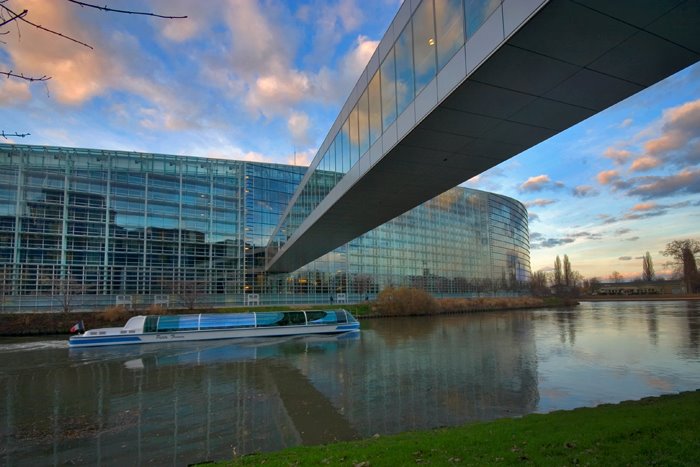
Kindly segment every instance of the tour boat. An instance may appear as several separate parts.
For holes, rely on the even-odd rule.
[[[332,310],[288,311],[236,313],[222,313],[174,315],[139,316],[131,317],[123,327],[94,329],[69,338],[69,347],[84,347],[182,341],[193,341],[234,338],[272,337],[317,334],[336,334],[359,330],[359,323],[346,309]]]

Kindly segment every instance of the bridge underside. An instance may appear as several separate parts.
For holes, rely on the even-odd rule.
[[[555,1],[547,4],[478,67],[443,101],[351,186],[331,202],[322,203],[268,266],[269,271],[289,271],[294,270],[433,197],[533,146],[700,60],[700,1],[675,2],[624,0]]]

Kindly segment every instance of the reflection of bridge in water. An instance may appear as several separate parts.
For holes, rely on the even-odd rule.
[[[283,342],[213,343],[185,343],[109,349],[78,349],[74,352],[46,351],[26,352],[21,359],[7,357],[2,366],[0,416],[5,459],[10,463],[58,464],[79,460],[84,463],[144,464],[152,461],[178,464],[231,457],[233,447],[238,454],[382,434],[458,424],[467,421],[532,412],[538,402],[535,347],[530,320],[483,316],[477,319],[441,319],[426,328],[424,319],[373,323],[356,338],[295,338]],[[394,322],[400,327],[391,331]]]
[[[657,2],[578,0],[531,0],[475,2],[405,0],[325,139],[271,240],[267,268],[271,271],[291,271],[458,184],[535,145],[697,61],[700,57],[700,2],[696,0]],[[336,174],[333,183],[326,183],[327,174]]]

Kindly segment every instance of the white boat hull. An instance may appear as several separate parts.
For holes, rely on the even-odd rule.
[[[86,335],[72,336],[69,341],[70,347],[90,347],[110,345],[122,345],[173,342],[196,341],[243,338],[270,337],[322,334],[337,334],[359,330],[359,323],[355,322],[338,324],[322,324],[276,327],[263,327],[228,329],[202,330],[141,333],[107,333],[103,335]]]

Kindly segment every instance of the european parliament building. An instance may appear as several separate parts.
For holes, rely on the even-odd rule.
[[[291,273],[271,273],[264,271],[270,238],[305,173],[305,167],[193,157],[85,149],[0,144],[0,292],[4,311],[57,308],[71,295],[71,308],[78,309],[124,304],[140,307],[155,305],[178,307],[194,297],[199,306],[225,306],[251,304],[354,302],[372,298],[386,286],[421,287],[436,296],[458,296],[489,295],[518,292],[530,278],[528,215],[522,203],[504,196],[456,187],[363,235]],[[338,175],[329,170],[325,175],[330,184]],[[323,183],[324,173],[317,171],[318,183]]]

